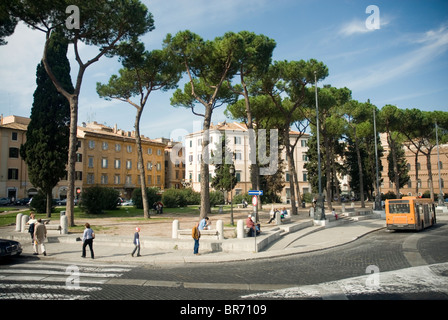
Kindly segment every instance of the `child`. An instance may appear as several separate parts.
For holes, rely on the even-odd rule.
[[[137,227],[134,235],[134,239],[133,244],[134,242],[135,248],[131,254],[132,258],[137,250],[137,257],[140,257],[140,243],[139,236],[140,228]]]

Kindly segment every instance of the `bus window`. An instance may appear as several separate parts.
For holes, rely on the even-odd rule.
[[[406,203],[389,203],[389,213],[410,213],[410,207],[409,203],[405,204]]]

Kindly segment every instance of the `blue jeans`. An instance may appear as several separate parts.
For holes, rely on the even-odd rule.
[[[199,245],[199,239],[194,239],[194,254],[197,254],[198,253]]]

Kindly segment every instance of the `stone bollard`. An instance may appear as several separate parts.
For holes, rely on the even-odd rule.
[[[309,212],[309,216],[314,219],[314,207],[311,207]]]
[[[279,212],[278,211],[275,218],[276,222],[276,225],[280,225],[282,224],[281,219],[281,213]]]
[[[17,214],[16,219],[16,227],[15,231],[16,231],[20,232],[21,230],[22,218],[23,214],[22,213],[18,213],[20,214]]]
[[[24,215],[22,216],[21,227],[21,232],[28,232],[28,228],[26,228],[26,223],[28,222],[29,218],[29,216],[28,215]]]
[[[174,220],[172,224],[172,237],[173,239],[177,239],[178,237],[179,224],[179,220]]]
[[[245,236],[244,225],[244,221],[242,220],[238,220],[237,223],[237,238],[239,239],[243,239]]]
[[[61,234],[68,234],[68,217],[65,215],[61,215],[60,218]]]
[[[341,212],[344,213],[345,211],[345,203],[342,203],[342,207]]]
[[[222,240],[224,239],[223,234],[224,230],[223,226],[223,222],[222,220],[218,220],[216,224],[216,228],[218,232],[218,240]]]

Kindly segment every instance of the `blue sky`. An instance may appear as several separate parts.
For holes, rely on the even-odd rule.
[[[318,85],[326,84],[352,89],[352,98],[363,102],[368,99],[380,109],[387,104],[393,104],[400,108],[413,108],[448,111],[448,0],[397,0],[379,1],[367,0],[282,0],[278,1],[256,0],[188,0],[143,0],[154,16],[156,29],[142,38],[148,50],[160,48],[167,33],[188,29],[209,40],[230,31],[247,30],[270,37],[277,42],[273,60],[307,60],[313,58],[324,62],[329,67],[329,76]],[[13,36],[8,38],[9,45],[0,47],[0,113],[5,116],[12,114],[29,117],[35,88],[35,70],[42,56],[44,40],[43,34],[20,25]],[[115,58],[103,58],[88,69],[84,77],[79,106],[79,123],[93,121],[128,130],[133,130],[135,110],[126,103],[100,99],[95,90],[96,82],[107,82],[111,75],[118,72],[120,65]],[[152,138],[165,137],[177,139],[176,135],[191,132],[200,128],[203,119],[192,114],[190,110],[172,107],[169,102],[172,92],[155,92],[150,97],[141,121],[141,133]],[[365,22],[374,13],[365,10],[370,5],[376,5],[379,10],[379,29],[368,29]],[[94,47],[82,46],[80,51],[84,61],[93,57],[98,49]],[[216,123],[225,120],[224,112],[225,106],[215,111],[212,121]],[[77,71],[77,64],[72,62],[73,77]],[[73,62],[73,55],[70,51],[69,56]]]

